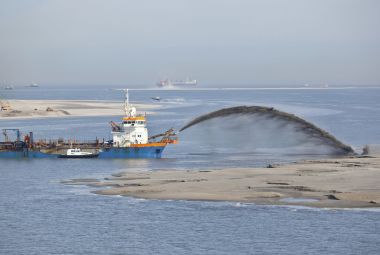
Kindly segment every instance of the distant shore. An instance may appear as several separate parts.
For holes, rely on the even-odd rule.
[[[65,117],[69,116],[73,117],[80,116],[115,116],[124,114],[124,109],[123,102],[117,101],[86,100],[8,100],[11,110],[5,111],[0,111],[0,120],[11,119],[45,118],[48,117]],[[134,104],[140,112],[148,112],[160,107],[159,105],[149,104]]]
[[[165,170],[141,172],[122,172],[101,180],[93,179],[78,179],[61,181],[66,184],[77,185],[87,185],[102,188],[93,193],[104,195],[118,195],[149,199],[176,200],[221,201],[232,201],[249,203],[279,205],[298,205],[328,208],[351,208],[380,207],[380,154],[372,157],[351,157],[317,160],[307,160],[285,165],[272,165],[267,168],[229,168],[218,170]]]

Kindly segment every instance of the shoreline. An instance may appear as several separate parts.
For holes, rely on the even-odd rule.
[[[363,208],[380,207],[380,186],[378,182],[380,178],[380,154],[372,157],[346,157],[317,160],[305,160],[294,163],[279,165],[274,165],[269,168],[227,168],[219,170],[164,170],[131,172],[127,171],[118,173],[103,179],[74,179],[60,182],[69,185],[85,185],[97,188],[93,193],[101,195],[117,195],[148,199],[165,200],[214,201],[225,201],[271,205],[290,205],[326,208]]]
[[[7,100],[12,110],[6,111],[0,111],[0,120],[25,119],[50,118],[74,117],[101,116],[120,116],[124,115],[124,109],[123,102],[102,100]],[[151,112],[162,107],[157,104],[149,104],[133,103],[139,110],[139,112],[145,112],[149,114],[155,114]]]

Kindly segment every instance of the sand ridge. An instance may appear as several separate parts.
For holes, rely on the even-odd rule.
[[[12,109],[8,111],[0,111],[0,119],[19,119],[34,118],[57,117],[62,117],[69,116],[73,117],[80,116],[118,116],[124,114],[124,106],[123,102],[117,101],[91,100],[8,100],[9,103]],[[141,113],[145,112],[151,115],[153,110],[158,109],[160,106],[156,104],[149,104],[133,103]]]

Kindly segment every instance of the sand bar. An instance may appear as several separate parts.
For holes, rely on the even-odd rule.
[[[321,160],[309,160],[285,165],[271,166],[274,168],[233,168],[218,170],[169,170],[130,172],[121,172],[103,180],[83,179],[67,180],[62,183],[71,184],[89,185],[96,187],[108,187],[93,192],[97,194],[108,195],[119,195],[150,199],[228,201],[249,202],[261,204],[288,205],[301,205],[317,207],[336,208],[374,207],[380,207],[380,155],[372,157],[352,157]]]
[[[116,116],[124,114],[124,107],[123,102],[117,101],[86,100],[80,100],[8,100],[12,110],[4,111],[0,111],[0,120],[13,119],[39,118],[52,117],[65,117],[69,116],[73,117],[80,116]],[[159,108],[160,106],[156,104],[148,104],[132,103],[136,106],[140,113],[146,112],[151,114],[153,113],[149,112]]]

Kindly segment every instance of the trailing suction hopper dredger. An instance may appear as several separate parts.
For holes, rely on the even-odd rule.
[[[17,129],[3,129],[4,141],[0,141],[0,158],[161,158],[162,153],[167,144],[175,144],[178,140],[177,136],[173,129],[170,129],[166,132],[149,137],[146,125],[146,115],[137,114],[136,108],[129,103],[129,97],[128,90],[126,90],[125,99],[125,114],[120,125],[112,121],[110,122],[112,130],[111,132],[113,139],[109,141],[101,140],[97,139],[93,141],[85,142],[81,142],[74,140],[66,140],[61,139],[55,140],[35,140],[32,131],[22,137],[21,132]],[[10,141],[8,134],[11,130],[16,133],[16,140]]]

